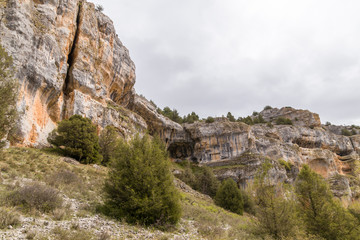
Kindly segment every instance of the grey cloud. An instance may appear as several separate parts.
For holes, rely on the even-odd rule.
[[[162,107],[167,106],[178,109],[182,115],[195,110],[203,117],[210,115],[220,116],[230,111],[237,116],[245,116],[251,114],[253,110],[260,111],[267,104],[275,107],[290,106],[309,110],[319,113],[323,122],[360,124],[360,113],[358,105],[360,98],[360,61],[359,2],[355,0],[344,1],[328,0],[273,0],[234,1],[198,0],[169,1],[165,0],[94,0],[105,7],[105,11],[113,20],[120,38],[130,51],[131,56],[137,67],[137,77],[136,90]]]

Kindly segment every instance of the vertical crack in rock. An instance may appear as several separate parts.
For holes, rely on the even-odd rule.
[[[353,152],[354,150],[356,153],[356,148],[352,138],[350,137],[349,137],[351,144],[353,148]]]
[[[73,71],[76,55],[75,57],[75,52],[79,38],[80,30],[80,18],[82,9],[82,5],[83,3],[81,0],[79,3],[76,21],[76,26],[74,38],[72,44],[72,46],[67,59],[68,68],[63,88],[64,98],[64,104],[62,118],[68,118],[69,116],[72,97],[73,97],[71,93],[72,93],[74,89]]]

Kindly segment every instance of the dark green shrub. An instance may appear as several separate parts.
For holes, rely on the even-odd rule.
[[[291,163],[288,162],[281,158],[278,160],[278,161],[280,165],[284,167],[286,171],[290,171],[292,166]]]
[[[214,199],[216,204],[221,207],[237,214],[242,215],[244,206],[243,198],[239,189],[237,185],[233,179],[229,178],[225,180],[224,180],[218,189],[216,195]]]
[[[177,110],[175,109],[172,110],[168,107],[163,107],[165,108],[161,111],[160,109],[160,112],[163,116],[167,117],[173,121],[181,124],[183,121],[183,120],[180,116]]]
[[[236,121],[235,117],[230,113],[232,112],[228,112],[227,115],[227,119],[232,122],[235,122]]]
[[[12,57],[8,55],[4,48],[0,46],[0,149],[3,144],[1,140],[5,138],[9,132],[13,128],[16,121],[17,113],[16,107],[17,91],[17,85],[18,87],[17,81],[13,78],[14,70],[13,65],[13,61]]]
[[[276,124],[279,125],[291,125],[293,124],[291,120],[287,118],[280,117],[276,119]]]
[[[82,163],[97,163],[101,162],[102,158],[99,152],[100,148],[99,144],[99,140],[96,131],[96,126],[93,125],[90,119],[83,117],[79,115],[73,115],[70,119],[59,122],[58,127],[48,136],[48,142],[59,148],[65,155],[76,159]]]
[[[352,134],[350,131],[344,128],[344,129],[341,130],[341,134],[345,136],[351,136]]]
[[[267,110],[272,109],[272,107],[268,105],[266,106],[265,106],[263,110]]]
[[[59,194],[57,190],[51,187],[37,183],[32,183],[34,184],[27,185],[16,190],[11,194],[10,193],[9,199],[12,204],[16,206],[23,206],[27,210],[31,210],[35,209],[46,213],[62,207],[62,203],[63,201]]]
[[[112,156],[114,155],[117,141],[120,136],[117,129],[115,127],[108,125],[110,126],[105,127],[101,133],[99,138],[100,152],[103,158],[102,164],[107,165],[109,162]]]
[[[252,116],[257,116],[259,113],[257,111],[253,111]]]
[[[194,189],[213,198],[216,194],[218,188],[220,184],[219,181],[214,174],[211,168],[210,168],[206,166],[199,166],[195,164],[192,164],[188,162],[186,166],[185,167],[184,172],[178,176],[177,177],[181,180],[183,181]]]
[[[194,122],[199,120],[199,116],[194,112],[191,112],[193,113],[187,115],[186,118],[184,115],[183,122],[184,123],[194,123]]]
[[[216,194],[218,188],[220,184],[213,172],[212,169],[206,166],[203,166],[197,169],[199,170],[195,172],[196,179],[196,183],[195,190],[196,190],[213,198]]]
[[[243,197],[244,207],[244,211],[250,214],[255,215],[255,203],[252,195],[249,193],[243,190],[240,190]]]
[[[208,123],[212,123],[216,120],[212,117],[210,115],[206,120],[205,122]]]
[[[262,116],[262,115],[259,114],[257,117],[255,117],[254,116],[253,123],[256,124],[266,123],[266,122]]]
[[[111,161],[109,175],[104,188],[106,195],[105,204],[105,208],[110,215],[117,218],[123,218],[132,223],[139,223],[145,225],[158,224],[156,225],[174,224],[180,219],[181,211],[179,201],[180,197],[174,185],[172,175],[170,171],[170,164],[166,150],[163,144],[158,138],[151,140],[149,136],[141,138],[137,135],[129,144],[124,141],[119,141],[115,153],[113,160]]]
[[[272,183],[268,173],[273,166],[269,161],[267,161],[261,165],[257,173],[254,186],[255,188],[255,193],[256,215],[258,222],[256,233],[260,235],[263,234],[272,236],[275,239],[288,239],[295,234],[298,223],[295,209],[295,204],[291,197],[286,199],[284,197],[285,193],[282,182]]]
[[[307,231],[309,233],[317,235],[325,239],[358,239],[359,229],[358,227],[359,223],[357,219],[346,209],[342,207],[340,202],[334,200],[333,196],[327,183],[321,176],[311,170],[309,166],[305,165],[300,172],[297,178],[295,186],[299,209]]]
[[[240,122],[244,122],[246,124],[250,125],[254,125],[254,123],[253,119],[249,116],[245,118],[239,118],[238,121]]]

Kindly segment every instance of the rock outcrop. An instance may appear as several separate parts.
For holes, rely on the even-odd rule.
[[[313,113],[307,110],[295,109],[291,107],[284,107],[280,109],[276,108],[274,108],[264,109],[263,111],[259,113],[262,116],[265,121],[275,123],[278,118],[283,118],[290,119],[295,126],[319,127],[321,126],[321,124],[319,114]]]
[[[357,185],[344,176],[353,176],[358,177],[357,165],[359,161],[360,140],[359,135],[349,137],[332,133],[325,128],[321,126],[319,117],[315,122],[310,119],[316,119],[308,116],[318,116],[305,110],[296,111],[298,125],[280,125],[258,124],[250,126],[240,122],[231,122],[225,118],[217,118],[212,124],[201,121],[191,124],[183,124],[184,130],[187,134],[186,139],[190,139],[186,145],[182,139],[181,145],[189,148],[185,151],[178,151],[174,150],[178,144],[176,138],[170,145],[170,152],[173,158],[183,158],[188,152],[187,158],[212,167],[220,179],[230,177],[237,181],[239,185],[246,186],[248,182],[253,180],[260,165],[267,160],[275,166],[271,170],[271,178],[275,181],[293,182],[301,168],[304,164],[308,164],[313,170],[330,180],[336,196],[341,197],[347,200],[355,194],[350,189]],[[303,116],[299,112],[305,113]]]
[[[0,20],[1,44],[13,58],[16,70],[16,77],[20,83],[18,107],[20,113],[19,132],[14,136],[18,144],[26,146],[47,145],[47,136],[56,126],[57,122],[76,114],[88,117],[101,129],[107,125],[114,125],[127,139],[135,134],[148,132],[153,135],[159,135],[166,143],[172,158],[185,158],[214,167],[219,178],[233,177],[241,186],[253,179],[258,167],[266,160],[271,161],[275,167],[271,170],[272,180],[292,182],[303,164],[307,164],[318,173],[331,180],[337,196],[360,196],[360,191],[355,180],[342,176],[351,175],[358,179],[358,166],[360,150],[359,128],[321,124],[318,114],[305,110],[298,110],[290,107],[280,108],[268,108],[259,113],[264,120],[273,124],[257,124],[252,126],[239,122],[231,122],[224,118],[218,118],[212,123],[198,122],[180,125],[158,113],[156,107],[144,98],[135,94],[135,66],[130,58],[129,53],[118,38],[111,20],[101,12],[96,10],[94,4],[81,0],[64,1],[60,0],[45,1],[23,0],[0,1]],[[275,125],[279,118],[290,119],[294,125]],[[343,129],[350,131],[353,136],[342,136]]]
[[[126,134],[144,131],[147,127],[146,122],[136,114],[125,109],[134,96],[135,66],[129,56],[128,50],[123,46],[116,34],[111,20],[100,12],[95,10],[94,4],[81,0],[64,1],[60,0],[46,1],[20,0],[10,0],[1,2],[0,15],[2,16],[0,25],[2,45],[14,59],[16,74],[21,86],[18,107],[21,115],[20,130],[16,137],[19,143],[23,145],[40,145],[45,144],[48,133],[55,127],[57,122],[74,114],[79,114],[89,117],[101,128],[110,123],[117,127]]]

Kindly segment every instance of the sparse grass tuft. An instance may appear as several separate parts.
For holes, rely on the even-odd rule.
[[[4,229],[10,226],[14,227],[20,224],[20,221],[19,214],[17,213],[12,209],[1,207],[0,210],[0,229]]]

